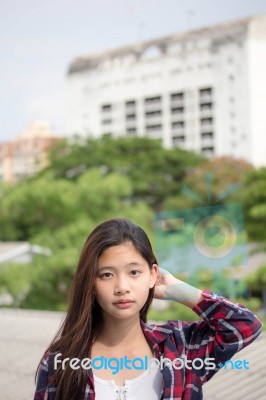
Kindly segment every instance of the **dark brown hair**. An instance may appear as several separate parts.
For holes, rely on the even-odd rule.
[[[95,295],[95,280],[97,272],[97,265],[98,259],[103,252],[110,247],[118,245],[128,241],[132,243],[137,250],[147,262],[150,268],[157,262],[155,257],[148,237],[142,228],[127,219],[121,218],[116,218],[104,222],[96,227],[89,236],[85,243],[80,256],[76,272],[72,284],[70,292],[68,310],[65,318],[61,326],[47,350],[48,352],[62,352],[62,358],[75,358],[83,359],[90,355],[92,346],[94,339],[101,331],[102,323],[102,316],[101,309],[96,300]],[[80,400],[84,398],[85,391],[87,380],[87,370],[82,368],[75,370],[71,369],[67,363],[64,370],[58,368],[54,376],[57,387],[55,400]],[[140,311],[140,319],[146,322],[148,311],[154,295],[154,288],[151,288],[146,303]]]

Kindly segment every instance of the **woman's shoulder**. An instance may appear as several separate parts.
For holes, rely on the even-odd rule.
[[[50,350],[52,349],[48,349],[44,352],[43,356],[43,360],[48,360],[55,357],[56,354],[60,354],[60,353],[59,349],[58,351]]]
[[[49,371],[53,371],[54,367],[54,360],[56,355],[61,353],[58,351],[53,351],[49,349],[47,349],[44,353],[42,359],[40,363],[40,367],[48,372]]]

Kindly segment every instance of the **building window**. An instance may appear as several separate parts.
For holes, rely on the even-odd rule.
[[[153,116],[156,116],[156,112],[158,117],[161,113],[161,97],[159,96],[155,96],[157,97],[153,97],[145,98],[145,106],[144,104],[145,110],[146,118],[149,118]],[[153,113],[155,114],[152,114]]]
[[[202,103],[204,104],[200,104],[200,111],[211,111],[212,109],[212,103]]]
[[[202,133],[201,135],[202,139],[213,139],[213,132],[210,132],[206,133]]]
[[[156,104],[161,102],[161,96],[157,96],[153,97],[145,98],[145,103],[146,105],[151,104]]]
[[[213,89],[210,87],[206,88],[199,89],[199,96],[200,104],[211,103],[212,103]]]
[[[174,101],[179,100],[183,100],[184,98],[184,92],[177,92],[179,93],[175,93],[171,94],[171,100]]]
[[[150,133],[161,131],[162,127],[162,125],[160,124],[155,124],[153,125],[146,125],[146,130],[149,134]]]
[[[204,88],[200,89],[200,95],[211,95],[212,93],[212,88],[208,87],[210,88]]]
[[[136,101],[134,100],[129,100],[131,101],[126,101],[125,105],[126,103],[126,107],[135,107],[136,105]]]
[[[112,105],[110,104],[103,104],[101,108],[103,112],[110,111],[112,110]]]
[[[185,132],[185,122],[183,121],[180,121],[176,122],[172,122],[171,127],[172,125],[172,137],[181,136],[183,136]]]
[[[201,133],[209,133],[213,131],[213,119],[211,118],[203,118],[200,120],[201,126]]]
[[[206,118],[201,118],[201,126],[205,126],[213,124],[212,123],[212,118],[210,117]]]
[[[184,128],[185,123],[183,122],[185,121],[179,121],[177,122],[172,122],[172,127],[173,129],[178,128]]]
[[[132,128],[127,128],[126,131],[129,136],[132,136],[136,134],[136,127],[130,127]]]
[[[173,144],[176,145],[184,144],[185,142],[185,136],[183,135],[179,135],[177,136],[173,136],[172,139]]]
[[[176,107],[171,109],[171,113],[174,115],[180,115],[184,113],[184,107]]]
[[[136,114],[127,114],[126,116],[126,120],[129,121],[135,120],[136,118]]]
[[[146,117],[150,118],[149,117],[161,116],[162,113],[161,110],[157,110],[153,111],[146,111],[145,113]]]
[[[134,100],[129,100],[125,102],[125,114],[126,126],[126,130],[128,133],[128,129],[134,129],[134,124],[135,126],[137,116],[136,113],[136,101]],[[133,127],[132,125],[133,122]],[[130,131],[129,132],[130,134]]]
[[[112,123],[112,119],[110,118],[106,118],[108,119],[103,119],[102,122],[103,125],[108,125]]]
[[[179,93],[174,93],[170,94],[171,104],[172,107],[175,108],[180,108],[184,107],[184,92],[177,92]]]

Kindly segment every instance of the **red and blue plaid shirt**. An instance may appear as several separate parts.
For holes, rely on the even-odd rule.
[[[192,309],[204,320],[195,322],[169,321],[164,325],[148,324],[141,321],[141,325],[146,339],[153,349],[157,360],[161,357],[167,358],[172,361],[185,356],[187,360],[214,358],[216,369],[208,369],[204,366],[199,369],[185,367],[178,369],[173,367],[172,363],[164,363],[161,371],[163,375],[163,387],[160,400],[199,400],[203,398],[202,391],[202,385],[207,381],[221,368],[217,365],[230,359],[236,353],[256,339],[261,331],[262,325],[259,319],[243,305],[233,303],[227,299],[208,290],[203,290],[203,299]],[[53,360],[55,353],[47,353],[41,363],[38,373],[34,400],[55,400],[56,388],[53,384]],[[93,373],[89,368],[87,385],[83,400],[95,400]]]

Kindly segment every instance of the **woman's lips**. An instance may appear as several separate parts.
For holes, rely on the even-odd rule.
[[[120,300],[116,301],[115,303],[113,303],[116,307],[121,308],[127,308],[131,307],[134,302],[131,300]]]

